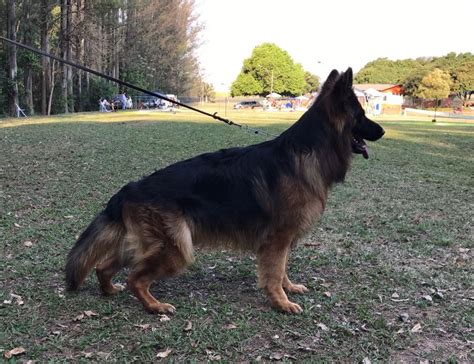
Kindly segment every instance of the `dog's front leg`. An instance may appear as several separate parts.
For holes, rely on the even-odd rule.
[[[286,265],[287,255],[291,244],[291,240],[280,240],[275,237],[275,238],[261,246],[257,252],[257,256],[259,277],[259,286],[265,289],[274,307],[283,311],[291,313],[299,313],[303,311],[299,305],[290,301],[283,289],[283,283],[286,276]]]
[[[308,292],[308,288],[302,284],[296,284],[290,281],[287,274],[288,268],[288,264],[290,252],[291,249],[288,249],[286,257],[285,268],[285,273],[283,281],[283,286],[285,290],[291,293],[302,294]]]

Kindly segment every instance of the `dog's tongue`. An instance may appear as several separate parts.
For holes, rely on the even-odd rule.
[[[362,148],[362,154],[365,159],[368,159],[369,158],[368,149],[367,145],[363,145]]]

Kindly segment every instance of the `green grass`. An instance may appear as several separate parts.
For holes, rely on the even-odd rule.
[[[291,297],[306,310],[300,315],[287,315],[270,310],[267,298],[256,286],[255,261],[252,256],[223,251],[198,253],[196,263],[184,275],[155,284],[152,292],[161,299],[176,306],[178,311],[168,322],[147,313],[138,302],[125,291],[114,297],[101,297],[93,275],[78,294],[64,293],[63,270],[65,258],[77,235],[122,185],[176,161],[207,151],[259,142],[262,138],[189,113],[125,112],[104,115],[96,113],[0,122],[0,244],[0,352],[23,346],[27,352],[11,360],[35,360],[39,362],[82,361],[152,362],[160,351],[170,348],[169,361],[267,361],[273,358],[289,361],[359,361],[368,357],[372,362],[397,361],[418,362],[422,360],[472,362],[473,322],[473,280],[474,124],[453,122],[381,120],[387,132],[383,140],[370,144],[371,158],[367,161],[356,157],[346,182],[333,190],[324,217],[293,253],[290,264],[290,277],[310,287],[308,295]],[[276,134],[288,127],[300,115],[296,113],[228,112],[229,117]],[[21,296],[24,304],[8,303],[11,293]],[[89,310],[98,315],[73,321],[80,313]],[[410,332],[418,322],[422,326],[419,332]],[[125,272],[118,276],[118,281],[125,282]],[[400,319],[401,313],[409,316],[405,321]],[[191,330],[185,331],[189,320],[192,324]],[[220,105],[219,115],[226,111]]]

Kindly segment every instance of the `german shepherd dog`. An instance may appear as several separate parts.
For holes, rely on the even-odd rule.
[[[156,280],[176,274],[194,261],[194,247],[224,247],[253,252],[257,256],[259,286],[266,291],[273,306],[281,311],[298,314],[303,308],[289,300],[285,292],[304,293],[308,291],[305,286],[291,282],[286,273],[290,250],[322,215],[331,186],[344,180],[354,152],[368,158],[368,149],[364,140],[375,141],[384,135],[382,127],[367,118],[352,89],[353,72],[350,68],[344,74],[333,70],[324,84],[319,96],[307,112],[292,126],[273,140],[241,148],[232,148],[204,154],[171,165],[135,182],[130,182],[111,198],[106,207],[83,232],[67,257],[66,278],[68,290],[77,290],[94,266],[102,293],[113,294],[120,288],[112,283],[113,276],[124,267],[130,268],[126,285],[150,313],[174,313],[175,309],[172,305],[158,301],[150,292],[150,285]]]

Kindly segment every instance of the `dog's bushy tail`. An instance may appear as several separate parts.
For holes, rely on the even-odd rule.
[[[65,269],[66,273],[66,281],[67,289],[71,291],[78,289],[91,271],[105,256],[115,254],[121,247],[125,232],[125,228],[121,222],[113,221],[103,212],[96,217],[81,235],[68,255]]]

